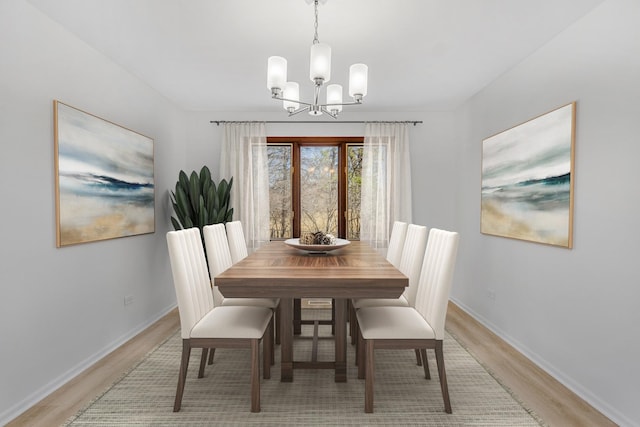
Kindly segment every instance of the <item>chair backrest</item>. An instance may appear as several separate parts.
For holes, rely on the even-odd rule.
[[[173,278],[178,305],[181,325],[181,338],[189,338],[193,326],[207,313],[214,307],[209,276],[208,272],[200,233],[198,228],[193,228],[177,231],[170,231],[166,235]]]
[[[409,278],[409,284],[403,294],[411,306],[414,306],[421,269],[427,242],[427,227],[413,224],[408,224],[405,241],[403,247],[401,260],[398,269]]]
[[[211,281],[215,305],[221,305],[224,298],[215,284],[215,277],[233,265],[230,252],[224,223],[203,226],[203,231]]]
[[[242,225],[240,221],[226,222],[226,228],[228,241],[232,262],[234,264],[248,256],[248,252]]]
[[[415,307],[433,328],[437,339],[443,339],[446,315],[449,297],[456,261],[459,238],[459,233],[447,231],[433,228],[430,231],[422,268]]]
[[[398,221],[395,221],[393,225],[391,234],[389,239],[389,243],[386,256],[386,259],[397,268],[399,267],[402,255],[403,248],[407,230],[407,223]]]

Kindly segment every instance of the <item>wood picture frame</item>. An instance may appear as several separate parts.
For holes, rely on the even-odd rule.
[[[576,117],[576,101],[563,106],[483,140],[482,149],[481,209],[481,233],[568,248],[573,248],[573,218],[574,156]]]
[[[56,247],[150,233],[154,233],[155,227],[154,140],[148,137],[58,101],[54,99],[54,144],[56,216]]]

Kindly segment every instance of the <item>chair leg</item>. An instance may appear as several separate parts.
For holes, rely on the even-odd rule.
[[[211,348],[209,352],[209,356],[208,363],[210,365],[212,365],[214,360],[215,348]]]
[[[361,358],[361,352],[363,352],[363,344],[360,340],[362,339],[361,332],[354,313],[354,331],[356,339],[355,358],[355,365],[359,367],[364,360],[364,353]]]
[[[428,364],[427,354],[426,349],[420,349],[419,352],[422,360],[422,364],[424,368],[425,375],[425,379],[431,379],[430,372]]]
[[[189,361],[191,350],[190,341],[187,339],[183,339],[183,346],[180,369],[179,377],[173,411],[178,412],[181,407],[181,403],[183,395]]]
[[[276,316],[275,325],[275,344],[280,345],[280,332],[281,328],[280,323],[281,319],[280,315],[281,311],[280,309],[280,305],[279,303],[276,307],[275,312],[275,318]]]
[[[273,360],[274,356],[273,333],[273,325],[274,324],[270,323],[263,339],[263,379],[270,379],[271,371],[271,367],[274,363]]]
[[[435,351],[439,377],[445,408],[445,412],[450,414],[452,411],[449,395],[444,361],[443,352],[443,340],[436,340]]]
[[[366,365],[365,374],[365,413],[373,413],[374,389],[374,340],[367,340],[364,342],[365,348],[361,351],[366,352],[364,365]]]
[[[200,365],[198,374],[198,378],[203,378],[204,374],[205,366],[207,361],[207,357],[209,349],[207,348],[202,348],[202,351]]]
[[[351,339],[351,345],[356,344],[357,340],[357,325],[356,312],[352,302],[349,305],[349,323]]]
[[[275,327],[275,315],[272,315],[271,321],[270,321],[268,329],[272,332],[268,335],[270,335],[271,343],[269,352],[270,356],[269,360],[270,362],[270,366],[274,364],[275,362],[275,353],[274,336],[273,332]]]
[[[259,372],[260,368],[259,363],[259,339],[252,339],[251,342],[251,412],[260,412],[260,383]]]
[[[331,334],[334,335],[335,335],[335,299],[332,299],[331,310]]]
[[[357,333],[358,337],[358,341],[356,347],[356,356],[358,371],[358,379],[365,379],[365,368],[366,358],[364,346],[365,346],[365,342],[359,329],[358,329]]]
[[[293,301],[293,335],[301,335],[301,299],[296,297]]]
[[[416,360],[417,366],[422,366],[421,356],[420,349],[415,349]]]

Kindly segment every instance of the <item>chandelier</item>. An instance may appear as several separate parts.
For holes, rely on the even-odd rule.
[[[336,119],[344,105],[357,105],[362,104],[363,97],[367,94],[368,66],[360,63],[351,65],[349,75],[349,95],[353,98],[353,102],[343,102],[342,86],[338,84],[327,85],[326,94],[326,104],[319,103],[319,97],[322,86],[330,81],[331,71],[331,47],[324,43],[320,43],[318,37],[318,0],[310,0],[314,2],[315,20],[315,29],[313,42],[310,51],[310,79],[314,84],[314,95],[312,104],[299,100],[299,83],[287,81],[287,60],[279,56],[272,56],[268,58],[267,85],[271,92],[273,99],[282,100],[284,109],[288,111],[290,116],[306,111],[311,115],[318,116],[325,113]],[[301,103],[307,107],[299,109]]]

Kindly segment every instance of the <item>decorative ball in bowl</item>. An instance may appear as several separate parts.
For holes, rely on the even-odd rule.
[[[342,248],[350,244],[349,240],[337,238],[331,234],[322,232],[316,232],[314,233],[303,233],[300,238],[289,239],[285,240],[285,244],[294,248],[307,251],[314,254],[322,254],[334,250]]]

